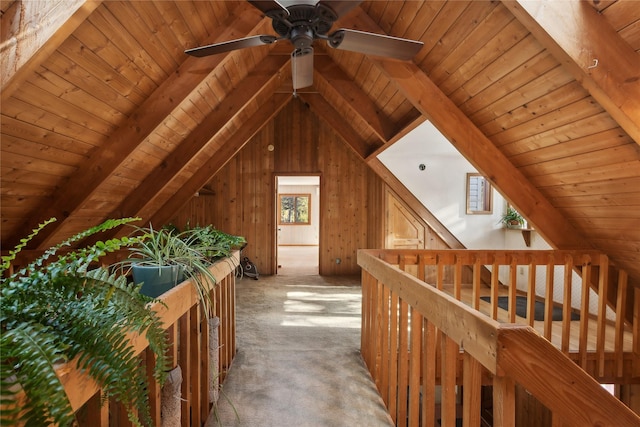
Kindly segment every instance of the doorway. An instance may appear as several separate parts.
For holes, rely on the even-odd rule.
[[[276,175],[276,182],[276,255],[276,274],[291,276],[319,275],[320,191],[320,175]]]

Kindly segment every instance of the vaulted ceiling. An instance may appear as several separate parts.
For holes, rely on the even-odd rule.
[[[43,248],[108,217],[139,216],[157,223],[167,220],[247,142],[288,103],[301,99],[383,177],[386,173],[375,156],[422,121],[429,120],[515,205],[553,246],[564,249],[592,247],[606,252],[614,263],[628,270],[635,284],[640,278],[640,7],[633,1],[364,1],[333,25],[422,41],[425,45],[411,61],[398,61],[330,48],[324,43],[315,41],[314,84],[292,95],[290,56],[292,48],[287,41],[201,58],[183,54],[189,48],[259,34],[274,34],[270,19],[246,1],[91,1],[39,2],[2,0],[1,187],[2,245],[9,248],[41,221],[54,216],[59,219],[35,240]]]

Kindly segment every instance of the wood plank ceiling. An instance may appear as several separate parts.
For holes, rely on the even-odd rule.
[[[375,156],[424,119],[430,119],[479,170],[484,173],[552,244],[559,248],[595,247],[606,253],[638,283],[640,278],[640,6],[631,0],[553,2],[481,1],[375,1],[364,1],[334,25],[419,40],[425,45],[412,61],[400,62],[332,49],[316,40],[314,86],[296,94],[374,169],[380,168]],[[204,58],[191,58],[182,52],[187,48],[258,34],[273,34],[270,20],[245,1],[98,1],[38,2],[2,0],[1,189],[2,247],[10,247],[42,220],[54,216],[59,220],[35,241],[43,248],[108,217],[140,216],[157,224],[167,220],[239,149],[292,99],[288,41]]]

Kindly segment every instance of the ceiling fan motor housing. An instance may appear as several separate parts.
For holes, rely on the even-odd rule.
[[[319,7],[309,4],[300,4],[296,5],[291,5],[288,9],[289,15],[286,19],[278,16],[271,16],[273,20],[272,25],[274,30],[283,38],[289,38],[296,49],[303,49],[311,46],[316,35],[326,35],[331,28],[337,16],[327,7]]]

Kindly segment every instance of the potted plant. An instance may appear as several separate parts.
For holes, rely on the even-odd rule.
[[[123,404],[132,423],[139,426],[151,424],[147,394],[146,375],[126,338],[129,332],[136,332],[146,337],[157,359],[154,376],[160,383],[164,382],[167,363],[165,354],[166,338],[160,321],[148,303],[153,300],[141,294],[138,286],[132,286],[124,276],[114,274],[107,268],[95,264],[104,255],[138,243],[142,237],[113,239],[82,248],[66,250],[73,245],[96,233],[139,219],[129,218],[118,220],[111,220],[78,234],[46,251],[43,255],[11,275],[6,274],[17,255],[40,230],[53,220],[43,223],[7,255],[2,257],[0,316],[0,379],[2,387],[2,404],[0,408],[0,425],[71,425],[75,419],[65,390],[56,373],[56,364],[76,360],[78,369],[84,370],[98,383],[105,393]]]
[[[145,228],[136,227],[135,235],[144,237],[137,244],[129,247],[130,256],[116,265],[119,269],[131,269],[134,283],[142,283],[141,291],[150,296],[157,297],[179,283],[184,279],[190,279],[197,292],[205,313],[211,314],[210,287],[218,281],[211,272],[210,268],[214,262],[222,257],[228,257],[230,252],[218,244],[214,244],[202,228],[186,230],[181,232],[175,228],[167,227],[156,229],[151,226]],[[212,258],[212,254],[218,256]]]
[[[503,223],[507,228],[522,228],[524,225],[524,219],[520,213],[508,204],[506,213],[502,217],[499,222]]]
[[[210,224],[206,226],[198,226],[191,228],[188,225],[183,234],[187,236],[187,240],[192,244],[200,247],[207,257],[214,261],[227,258],[231,255],[233,250],[238,250],[245,246],[247,242],[244,237],[232,235],[218,230]]]

